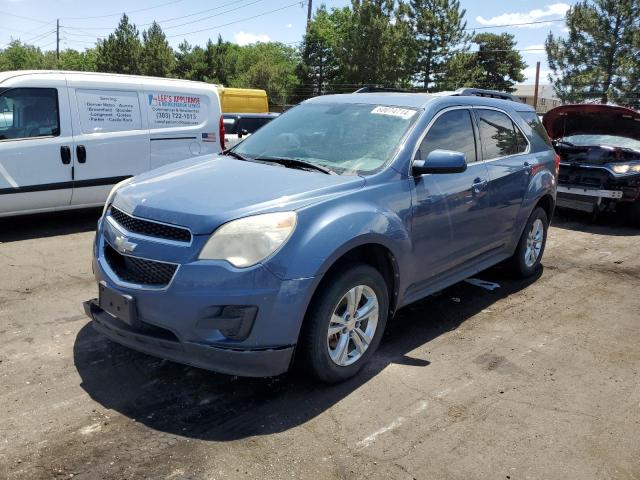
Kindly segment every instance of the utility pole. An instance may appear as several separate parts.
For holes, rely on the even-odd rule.
[[[536,74],[534,92],[533,107],[537,114],[537,111],[538,100],[539,84],[540,64],[539,60],[536,65]]]
[[[57,60],[59,60],[59,56],[60,36],[60,24],[59,19],[57,19],[56,24],[56,56]]]
[[[312,17],[312,0],[307,0],[308,5],[307,20],[307,30]]]

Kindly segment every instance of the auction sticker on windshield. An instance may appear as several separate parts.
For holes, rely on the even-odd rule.
[[[149,93],[147,96],[147,103],[149,110],[149,122],[151,128],[163,128],[181,126],[198,126],[206,121],[208,97],[191,94]]]
[[[373,109],[371,113],[376,114],[392,116],[399,117],[404,119],[408,119],[415,115],[416,111],[414,110],[395,107],[382,106],[378,106]]]

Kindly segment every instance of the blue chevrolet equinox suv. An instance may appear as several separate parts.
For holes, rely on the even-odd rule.
[[[323,382],[338,382],[356,374],[376,352],[389,317],[400,308],[504,261],[520,276],[532,276],[541,261],[556,197],[557,158],[532,108],[507,96],[485,91],[461,90],[444,94],[362,93],[316,97],[296,106],[223,154],[194,158],[125,180],[112,190],[99,223],[94,246],[93,266],[100,297],[84,304],[97,330],[116,342],[151,355],[223,373],[247,376],[275,376],[288,370],[295,358]]]

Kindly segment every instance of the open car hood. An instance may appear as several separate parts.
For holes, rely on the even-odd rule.
[[[548,111],[543,118],[543,124],[552,140],[574,135],[610,135],[640,140],[640,112],[623,107],[598,104],[580,104],[578,105],[564,105]]]

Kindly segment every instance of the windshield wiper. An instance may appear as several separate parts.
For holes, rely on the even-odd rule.
[[[311,169],[316,170],[329,175],[336,175],[337,173],[330,169],[313,163],[298,159],[294,158],[280,157],[281,158],[271,157],[262,157],[255,160],[276,163],[282,165],[289,168],[294,168]]]
[[[223,152],[223,155],[230,156],[237,159],[245,161],[249,161],[253,160],[238,153],[232,150],[227,150]]]

